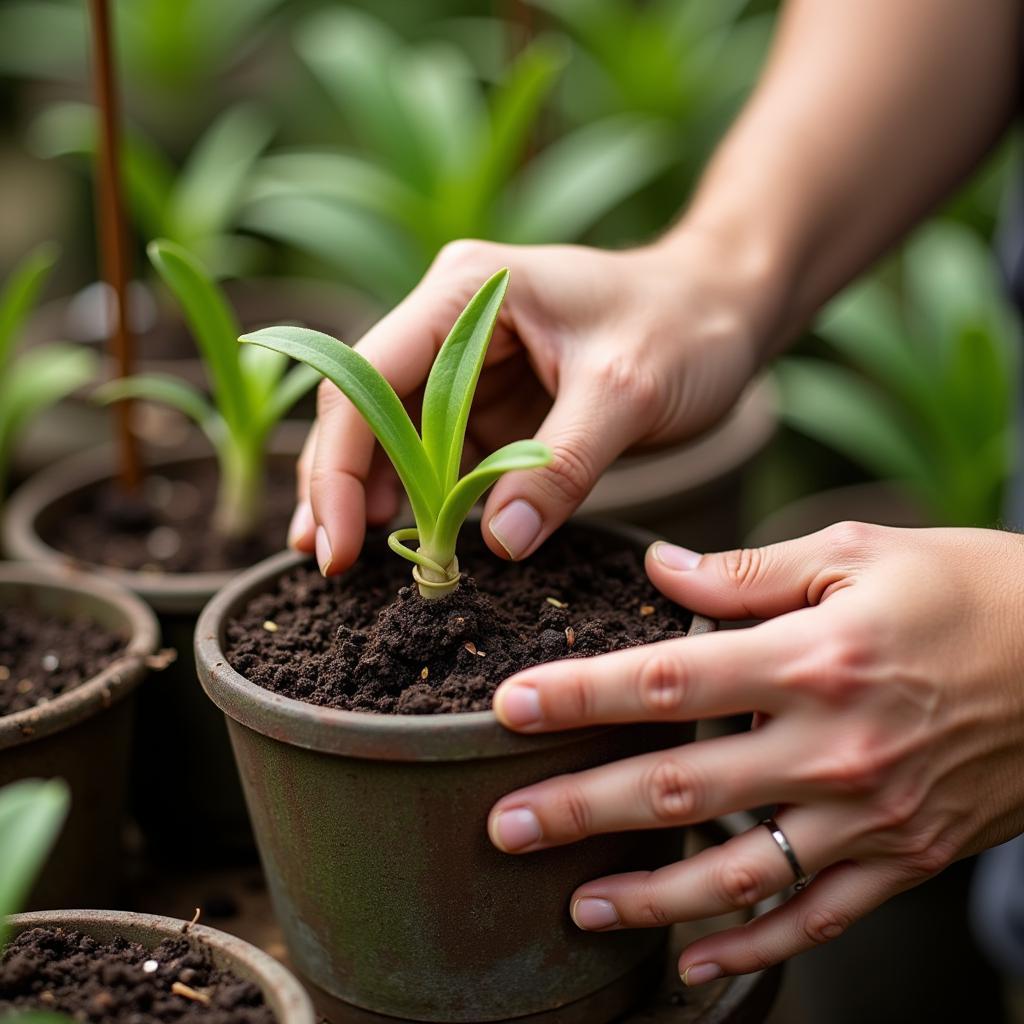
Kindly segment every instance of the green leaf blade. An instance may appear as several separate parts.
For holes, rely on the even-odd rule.
[[[214,420],[219,419],[218,414],[197,389],[174,376],[154,373],[115,379],[100,385],[93,394],[94,400],[102,404],[132,399],[154,402],[172,407],[194,421],[204,432],[208,432]]]
[[[43,243],[31,251],[15,268],[9,276],[0,295],[0,371],[6,365],[12,354],[21,328],[35,304],[49,274],[59,255],[59,247],[53,243]]]
[[[509,270],[503,269],[494,274],[476,293],[459,317],[437,355],[428,378],[424,394],[422,418],[423,447],[433,467],[443,493],[447,494],[458,479],[466,428],[473,397],[489,344],[509,282]]]
[[[401,401],[385,378],[361,355],[338,340],[314,330],[291,326],[268,327],[242,336],[239,341],[263,346],[282,353],[310,366],[333,382],[350,400],[366,421],[395,467],[409,497],[417,523],[421,526],[432,523],[440,506],[440,490],[436,476],[418,435]]]

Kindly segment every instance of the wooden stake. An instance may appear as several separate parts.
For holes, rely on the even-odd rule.
[[[89,0],[93,30],[94,53],[93,66],[94,94],[101,118],[99,155],[95,178],[96,217],[103,277],[115,297],[109,349],[121,377],[131,375],[134,365],[134,347],[128,310],[128,286],[130,278],[126,222],[122,199],[120,149],[119,108],[108,0]],[[131,429],[132,402],[124,401],[115,403],[112,413],[116,418],[119,453],[119,481],[123,490],[134,491],[138,487],[140,474],[137,444]]]

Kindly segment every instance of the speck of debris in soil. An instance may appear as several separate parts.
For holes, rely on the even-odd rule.
[[[311,564],[282,576],[269,592],[257,596],[227,628],[226,651],[230,665],[253,682],[283,695],[327,707],[395,714],[427,714],[488,709],[498,683],[526,666],[559,659],[584,657],[685,635],[692,614],[664,598],[645,577],[640,554],[614,541],[610,547],[588,532],[567,526],[524,563],[506,563],[487,552],[476,527],[466,526],[459,548],[460,564],[468,571],[456,592],[426,601],[409,582],[408,565],[388,552],[382,535],[369,536],[361,559],[349,573],[325,581]],[[637,616],[639,605],[650,605],[658,614]],[[272,633],[262,627],[269,619],[279,627]],[[562,596],[554,603],[549,599],[553,592]]]
[[[103,627],[83,616],[61,619],[28,606],[0,606],[0,716],[22,711],[45,703],[71,690],[93,677],[118,658],[126,646],[126,637]]]
[[[173,1024],[180,1021],[198,1024],[273,1024],[275,1018],[258,986],[214,965],[207,951],[195,950],[186,939],[166,939],[153,950],[118,937],[104,944],[71,929],[47,927],[29,929],[13,939],[0,956],[0,1019],[10,1012],[41,1010],[66,1014],[75,1020],[106,1024]]]

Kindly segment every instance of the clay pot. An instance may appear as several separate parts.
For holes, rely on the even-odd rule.
[[[222,718],[203,696],[197,681],[192,650],[196,617],[207,601],[233,577],[233,572],[169,573],[119,570],[96,565],[94,571],[139,595],[158,614],[165,645],[177,650],[177,660],[148,686],[139,701],[133,777],[137,784],[132,808],[149,842],[150,852],[162,857],[210,862],[255,859],[255,849],[238,777]],[[32,478],[10,497],[5,510],[3,545],[10,558],[66,566],[72,559],[45,541],[82,492],[112,477],[114,456],[108,447],[62,461]],[[306,430],[302,424],[280,431],[271,447],[271,458],[282,462],[290,473]],[[192,461],[212,459],[209,454],[149,460],[149,468],[166,470]]]
[[[43,705],[0,717],[0,786],[22,779],[62,777],[71,789],[71,812],[45,870],[29,899],[29,907],[49,907],[110,901],[116,897],[121,858],[121,840],[132,735],[132,696],[147,672],[146,659],[158,651],[161,636],[155,616],[139,598],[110,582],[70,568],[0,564],[0,605],[28,606],[58,617],[86,615],[102,626],[123,632],[129,639],[123,656],[87,682]]]
[[[315,1024],[316,1019],[309,998],[295,978],[278,962],[265,953],[236,937],[202,925],[187,926],[183,921],[152,915],[114,911],[86,910],[59,910],[51,912],[14,915],[8,919],[13,935],[37,927],[59,927],[73,929],[104,943],[119,937],[152,948],[164,940],[185,938],[194,949],[207,952],[215,965],[257,985],[279,1024]]]
[[[362,1019],[356,1011],[420,1021],[477,1022],[515,1019],[599,1023],[617,1018],[660,973],[666,932],[659,929],[594,935],[577,930],[568,916],[568,897],[582,881],[625,870],[654,869],[681,856],[680,830],[655,830],[594,837],[579,844],[520,857],[507,856],[490,845],[485,826],[488,810],[499,797],[522,785],[632,755],[678,745],[692,738],[692,724],[628,725],[541,736],[519,736],[502,728],[491,711],[429,716],[393,716],[330,709],[284,697],[253,684],[230,668],[222,648],[226,626],[250,600],[305,560],[294,553],[269,558],[236,578],[204,608],[196,630],[197,664],[206,693],[225,713],[274,906],[297,971],[310,989],[320,1011],[333,1020]],[[612,524],[580,523],[571,528],[601,532],[612,545],[646,547],[652,536]],[[715,629],[711,621],[694,616],[690,635]]]

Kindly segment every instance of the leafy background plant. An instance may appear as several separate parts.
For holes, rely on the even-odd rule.
[[[32,419],[94,378],[98,370],[98,362],[94,354],[81,347],[56,342],[18,351],[19,335],[57,258],[58,252],[56,246],[45,244],[32,251],[12,272],[0,293],[0,504],[4,494],[11,461],[19,436]]]
[[[293,404],[314,386],[320,375],[302,365],[289,368],[287,356],[255,347],[241,350],[237,344],[240,328],[229,303],[197,258],[172,241],[158,240],[151,243],[148,250],[152,264],[181,305],[195,339],[209,382],[212,402],[197,388],[178,377],[165,374],[138,375],[107,382],[96,391],[96,399],[105,402],[136,398],[169,405],[194,421],[213,446],[219,466],[219,491],[213,527],[228,539],[246,539],[261,525],[266,477],[266,453],[271,431]]]

